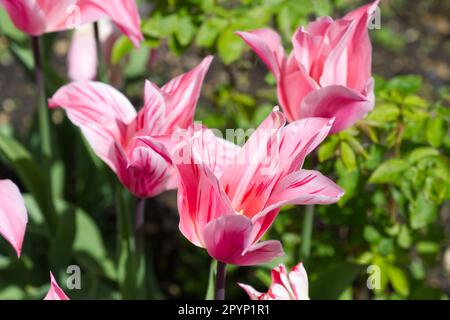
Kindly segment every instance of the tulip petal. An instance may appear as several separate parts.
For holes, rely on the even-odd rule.
[[[264,296],[264,294],[256,290],[252,287],[249,285],[238,283],[239,286],[247,293],[251,300],[260,300],[260,298]]]
[[[45,32],[46,25],[45,24],[45,17],[37,1],[33,0],[0,0],[0,4],[4,6],[10,17],[15,26],[22,31],[29,34],[37,36]]]
[[[300,118],[313,117],[336,118],[330,133],[335,133],[347,128],[354,124],[357,121],[363,118],[374,106],[374,100],[369,96],[365,96],[351,89],[341,86],[336,86],[332,85],[312,92],[307,95],[302,102],[300,113]]]
[[[50,288],[44,300],[70,300],[68,297],[59,286],[54,277],[52,273],[50,271],[50,277],[51,281]]]
[[[21,193],[15,184],[9,180],[0,180],[0,234],[12,245],[16,252],[18,257],[20,257],[26,227],[28,220],[27,211]]]
[[[135,121],[135,130],[137,133],[137,135],[143,135],[148,136],[159,135],[163,133],[162,129],[166,121],[165,116],[166,110],[166,106],[163,95],[161,91],[156,85],[151,82],[147,80],[145,83],[145,91],[144,104],[143,108],[139,111],[138,115]]]
[[[210,256],[224,263],[245,266],[255,265],[271,261],[273,258],[281,256],[284,254],[283,250],[279,241],[267,241],[258,243],[252,245],[251,235],[253,226],[251,220],[243,215],[232,214],[230,215],[225,215],[211,221],[205,228],[203,236],[206,248]]]
[[[97,74],[97,68],[98,62],[97,55],[97,51],[93,29],[90,25],[78,27],[73,33],[70,48],[68,54],[68,75],[70,79],[75,81],[84,80],[94,80]]]
[[[137,145],[133,147],[126,167],[121,167],[118,173],[118,175],[122,183],[135,195],[141,198],[152,197],[166,190],[166,187],[168,180],[173,173],[170,169],[170,160],[168,156],[164,157],[158,152],[151,148]]]
[[[280,36],[274,31],[270,29],[259,29],[249,32],[236,32],[236,34],[242,38],[261,59],[266,65],[269,69],[274,75],[276,79],[279,79],[281,70],[285,57],[284,48],[282,47],[281,40]]]
[[[272,195],[269,201],[267,211],[277,208],[283,205],[290,204],[302,205],[311,204],[331,204],[337,202],[345,192],[331,180],[323,175],[319,172],[314,170],[301,170],[290,174],[281,180],[274,190]]]
[[[295,296],[297,300],[309,300],[309,289],[308,278],[307,273],[302,263],[301,262],[294,267],[289,274],[289,280]]]
[[[68,116],[72,123],[79,127],[95,153],[116,172],[117,170],[109,156],[114,141],[125,141],[127,138],[127,125],[133,121],[136,116],[136,112],[134,108],[125,96],[111,86],[99,82],[85,81],[79,81],[66,85],[59,89],[49,101],[49,107],[61,107],[66,110]]]
[[[209,222],[222,215],[234,214],[228,198],[222,189],[217,179],[207,166],[203,164],[196,164],[191,154],[189,157],[185,163],[175,163],[174,165],[178,174],[179,189],[178,190],[178,208],[180,216],[180,222],[179,227],[184,236],[194,244],[201,247],[205,246],[203,235],[203,231],[205,227]]]
[[[166,103],[166,114],[165,133],[171,132],[177,128],[187,129],[192,125],[196,106],[200,95],[202,85],[205,77],[213,58],[212,56],[208,56],[197,66],[190,71],[174,78],[161,88],[161,92],[163,93]]]
[[[81,24],[97,21],[103,18],[110,18],[116,24],[120,31],[128,37],[134,45],[135,47],[139,47],[140,43],[143,39],[140,27],[141,22],[137,6],[135,1],[123,0],[117,0],[112,3],[104,0],[78,0],[76,4],[80,7],[81,13]]]
[[[277,83],[277,91],[279,100],[288,120],[291,122],[299,119],[301,103],[304,97],[312,91],[319,88],[318,84],[308,75],[303,65],[293,67],[292,65],[296,63],[295,58],[292,54],[289,58],[285,68],[281,74],[278,82]]]
[[[260,211],[264,206],[273,186],[276,170],[275,163],[272,162],[272,156],[278,154],[278,146],[280,130],[284,125],[286,120],[283,114],[276,110],[271,113],[262,123],[250,137],[239,153],[236,158],[236,163],[226,166],[221,181],[225,191],[232,201],[232,205],[236,212],[241,212],[250,217]]]
[[[362,91],[371,75],[372,59],[372,47],[368,31],[368,23],[375,13],[375,11],[380,1],[376,0],[376,1],[361,7],[351,12],[344,16],[343,20],[351,20],[355,21],[355,30],[348,47],[348,56],[351,57],[351,61],[348,65],[348,78],[347,82],[348,86],[358,91]]]

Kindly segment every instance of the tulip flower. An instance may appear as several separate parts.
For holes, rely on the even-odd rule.
[[[36,36],[51,32],[61,31],[74,28],[84,24],[97,21],[101,19],[108,18],[112,19],[119,29],[132,41],[135,46],[138,46],[143,37],[140,30],[140,19],[135,0],[117,0],[113,1],[91,0],[0,0],[0,4],[4,6],[16,27],[22,31],[31,35]]]
[[[263,263],[283,254],[281,244],[277,241],[259,241],[279,213],[280,207],[287,204],[330,204],[338,201],[344,193],[336,184],[316,171],[301,169],[304,159],[327,135],[334,120],[319,118],[307,118],[293,122],[286,126],[285,116],[275,109],[257,129],[242,148],[225,146],[219,153],[220,145],[206,140],[203,135],[195,136],[186,142],[177,144],[172,154],[172,160],[178,174],[178,208],[180,216],[179,228],[184,236],[195,245],[206,249],[210,256],[223,263],[245,266]]]
[[[18,257],[20,257],[26,227],[28,220],[27,212],[23,198],[17,186],[11,180],[0,180],[0,233],[12,246],[15,250]]]
[[[73,81],[88,80],[94,80],[97,75],[99,60],[94,30],[90,25],[84,25],[74,30],[67,58],[68,72],[69,79]],[[99,21],[99,38],[103,56],[102,57],[108,67],[110,66],[111,54],[114,43],[119,36],[118,31],[110,21],[103,21]]]
[[[309,300],[308,289],[308,279],[306,271],[304,268],[302,263],[298,263],[288,274],[285,267],[282,263],[272,270],[272,283],[267,293],[263,293],[259,292],[249,285],[239,284],[246,292],[249,296],[251,300]]]
[[[379,2],[379,0],[353,11],[336,21],[329,17],[320,17],[305,28],[301,26],[292,37],[293,49],[290,55],[286,57],[279,34],[269,29],[261,29],[248,32],[241,32],[237,33],[252,49],[262,60],[273,74],[277,83],[278,99],[289,121],[310,117],[316,117],[337,118],[330,133],[335,133],[349,127],[366,115],[374,107],[374,95],[373,91],[374,83],[371,73],[372,48],[368,33],[368,23],[373,16]]]
[[[169,152],[160,137],[169,135],[178,129],[187,129],[193,125],[193,117],[203,81],[213,57],[207,57],[194,69],[173,79],[160,89],[148,80],[145,85],[145,95],[143,108],[138,114],[127,98],[114,88],[106,84],[90,81],[80,81],[71,83],[59,89],[49,101],[49,107],[63,107],[72,123],[78,126],[94,151],[116,174],[124,186],[135,195],[140,198],[152,197],[166,190],[175,188],[176,182]],[[138,136],[147,136],[150,147],[134,138]]]
[[[51,278],[50,288],[44,300],[70,300],[69,298],[63,291],[59,286],[54,277],[52,273],[50,271],[50,280]]]

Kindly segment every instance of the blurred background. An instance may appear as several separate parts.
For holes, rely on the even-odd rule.
[[[287,255],[267,266],[228,268],[227,298],[248,299],[236,282],[247,283],[264,292],[270,283],[270,269],[280,261],[291,267],[302,259],[309,274],[311,299],[448,299],[450,295],[450,142],[449,131],[450,108],[450,1],[383,0],[381,6],[381,28],[370,30],[373,47],[373,71],[376,81],[376,106],[369,116],[354,127],[328,138],[318,149],[319,169],[346,190],[345,196],[336,205],[316,207],[311,242],[303,237],[305,207],[285,207],[266,237],[282,241]],[[25,194],[30,217],[22,257],[19,261],[4,240],[0,238],[0,299],[41,299],[48,288],[48,269],[52,270],[62,284],[66,277],[66,266],[73,264],[80,265],[82,272],[82,290],[65,290],[72,299],[117,299],[125,297],[117,270],[118,253],[114,186],[110,170],[94,157],[78,131],[59,109],[51,113],[58,160],[52,169],[54,203],[64,223],[56,235],[49,236],[39,204],[40,177],[35,109],[37,104],[33,78],[33,60],[28,37],[14,28],[4,10],[0,10],[0,179],[10,178],[18,183]],[[177,0],[161,1],[141,0],[139,4],[145,41],[137,51],[124,36],[117,36],[105,52],[108,69],[108,81],[130,98],[137,108],[141,106],[145,78],[159,85],[197,65],[208,53],[216,56],[204,84],[195,119],[212,128],[255,128],[277,103],[274,81],[263,64],[233,32],[270,26],[281,33],[286,48],[291,49],[290,38],[296,28],[320,16],[328,15],[337,18],[367,2],[358,0]],[[154,267],[149,267],[142,298],[186,298],[201,299],[206,298],[211,261],[204,250],[195,247],[179,233],[175,192],[167,192],[158,197],[147,200],[145,235],[148,258],[153,257]],[[71,41],[71,31],[44,36],[44,67],[49,96],[60,86],[68,81],[66,57]],[[381,276],[380,287],[374,291],[367,288],[371,264],[377,266]],[[311,168],[310,160],[303,167]]]

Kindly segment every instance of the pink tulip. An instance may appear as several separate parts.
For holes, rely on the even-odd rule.
[[[54,277],[52,273],[50,271],[50,277],[51,281],[50,288],[44,300],[70,300],[69,298],[63,291],[59,286]]]
[[[277,82],[278,99],[289,121],[310,117],[316,117],[337,118],[330,133],[335,133],[349,127],[366,115],[374,107],[373,79],[371,75],[371,62],[372,50],[367,28],[368,23],[378,6],[379,0],[369,4],[347,14],[341,19],[334,21],[329,17],[322,17],[311,23],[305,28],[299,28],[292,39],[294,49],[288,57],[285,54],[279,35],[270,29],[262,29],[249,32],[237,32],[263,61],[274,75]]]
[[[304,268],[302,263],[298,263],[288,274],[285,267],[282,263],[272,270],[272,283],[267,293],[263,293],[259,292],[249,285],[239,284],[246,292],[249,296],[251,300],[309,300],[308,289],[308,279],[306,271]]]
[[[212,142],[204,135],[195,135],[191,140],[177,145],[172,154],[172,160],[178,172],[178,207],[180,215],[180,229],[184,236],[194,244],[207,250],[210,256],[224,263],[240,265],[253,265],[266,262],[284,253],[278,241],[259,241],[276,217],[281,206],[288,204],[329,204],[338,201],[343,192],[336,184],[316,171],[300,169],[307,154],[317,147],[327,135],[332,125],[332,120],[321,118],[308,118],[293,122],[285,127],[286,120],[281,112],[274,110],[253,134],[242,148]]]
[[[12,245],[16,252],[18,257],[20,257],[26,227],[28,220],[27,211],[21,193],[15,184],[9,180],[0,180],[0,234]]]
[[[93,0],[0,0],[0,4],[4,6],[16,27],[26,33],[36,36],[46,33],[67,30],[88,23],[100,20],[106,18],[111,18],[121,31],[128,36],[135,46],[138,46],[143,37],[140,30],[140,19],[135,0],[117,0],[113,1]]]
[[[49,101],[50,108],[60,106],[65,109],[71,122],[79,127],[95,153],[116,173],[119,179],[132,193],[141,198],[154,196],[168,189],[173,189],[176,185],[175,177],[167,145],[161,139],[179,129],[187,129],[193,125],[193,117],[203,81],[213,57],[207,57],[194,69],[173,79],[161,88],[147,80],[145,87],[144,107],[137,113],[127,98],[111,86],[99,82],[85,81],[74,82],[60,88]],[[138,136],[148,136],[147,144],[151,144],[151,148],[134,138]]]
[[[97,77],[98,63],[97,46],[96,44],[94,30],[91,25],[84,25],[74,30],[69,50],[67,57],[68,73],[69,78],[73,81],[88,80],[93,80]],[[103,58],[108,67],[111,63],[111,54],[114,43],[119,36],[118,31],[110,21],[103,21],[99,21],[100,41],[102,48]]]

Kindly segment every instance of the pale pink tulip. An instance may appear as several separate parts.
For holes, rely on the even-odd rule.
[[[116,173],[119,179],[132,193],[141,198],[154,196],[164,191],[175,187],[174,173],[167,147],[161,139],[171,134],[178,129],[187,129],[193,125],[193,117],[203,81],[213,57],[207,57],[194,69],[173,79],[161,88],[147,80],[145,87],[144,107],[137,114],[133,106],[125,96],[111,86],[99,82],[85,81],[74,82],[60,88],[49,101],[50,107],[61,107],[65,109],[70,120],[79,127],[95,153]],[[147,136],[150,147],[134,138],[138,136]]]
[[[98,63],[97,46],[96,44],[94,30],[91,25],[83,25],[74,30],[69,50],[67,57],[68,75],[71,81],[89,80],[93,80],[97,77]],[[120,34],[111,22],[103,20],[99,22],[100,39],[100,43],[102,47],[103,58],[107,66],[110,67],[112,49],[115,41],[116,41]]]
[[[116,0],[112,1],[94,0],[0,0],[0,4],[4,6],[16,27],[26,33],[36,36],[46,33],[72,29],[86,23],[94,22],[106,18],[110,18],[124,34],[128,36],[135,46],[139,46],[140,42],[143,38],[140,28],[140,19],[135,0]]]
[[[267,293],[263,293],[259,292],[249,285],[239,284],[246,292],[249,296],[251,300],[309,300],[308,287],[308,279],[306,271],[304,268],[302,263],[298,263],[288,274],[284,265],[282,264],[272,270],[272,283]]]
[[[224,263],[240,265],[252,265],[266,262],[284,253],[279,241],[259,241],[274,220],[282,206],[288,204],[329,204],[338,201],[343,192],[336,184],[316,171],[301,169],[304,159],[327,135],[332,125],[332,120],[321,118],[308,118],[293,122],[285,127],[286,119],[280,111],[274,110],[252,135],[242,148],[213,143],[202,135],[194,137],[187,142],[178,144],[174,149],[172,160],[178,172],[178,207],[180,215],[180,229],[184,236],[194,244],[207,249],[210,256]]]
[[[374,83],[371,72],[372,49],[367,27],[369,21],[373,16],[379,2],[378,0],[364,6],[335,21],[329,17],[322,17],[311,23],[306,28],[300,27],[292,38],[293,50],[290,55],[286,57],[279,35],[271,29],[262,29],[249,32],[237,32],[263,61],[274,75],[277,82],[278,99],[289,121],[310,117],[316,117],[337,118],[330,133],[335,133],[349,127],[366,115],[374,107]]]
[[[20,257],[26,227],[28,220],[27,212],[22,195],[16,185],[11,180],[0,180],[0,234],[12,245],[16,252],[18,257]]]
[[[44,300],[70,300],[69,298],[63,291],[59,286],[54,277],[52,273],[50,271],[50,280],[51,278],[50,288]]]

